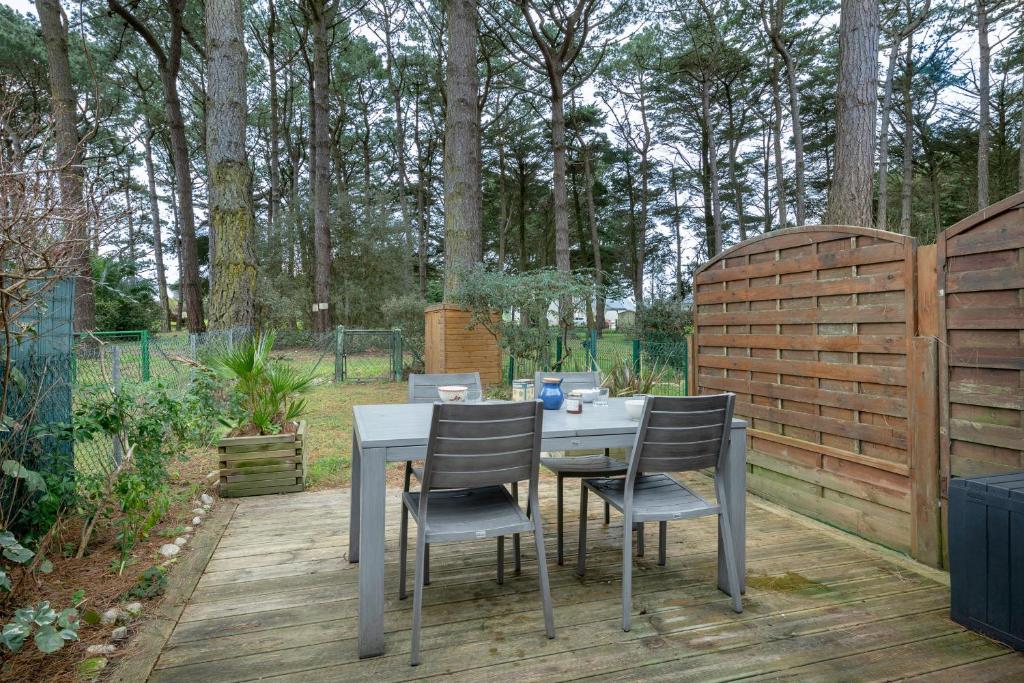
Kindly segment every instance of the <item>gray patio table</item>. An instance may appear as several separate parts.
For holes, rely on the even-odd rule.
[[[360,658],[384,654],[384,593],[386,464],[425,458],[432,408],[432,404],[388,404],[354,406],[351,510],[348,560],[359,565],[359,602],[358,651]],[[544,411],[542,451],[549,452],[632,447],[639,423],[628,418],[623,399],[611,399],[608,406],[585,405],[582,414],[569,414],[564,411]],[[725,493],[729,507],[738,573],[745,590],[745,550],[746,422],[734,418],[731,430],[731,447],[723,464]],[[718,587],[728,594],[722,542],[719,538],[718,567]]]

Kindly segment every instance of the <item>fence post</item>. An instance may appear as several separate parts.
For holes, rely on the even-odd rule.
[[[190,359],[193,361],[198,361],[198,352],[197,348],[198,344],[198,333],[189,333],[190,355]],[[194,382],[195,370],[194,366],[190,366],[189,374],[190,376],[190,384],[193,380]]]
[[[228,347],[229,351],[233,349],[233,335],[234,329],[230,328],[227,332],[228,342]]]
[[[686,335],[686,395],[697,395],[696,380],[696,364],[694,340],[694,335]]]
[[[393,376],[395,381],[401,381],[403,372],[403,363],[402,336],[400,328],[393,328],[392,333],[392,348],[393,370]]]
[[[632,357],[634,372],[639,373],[641,369],[641,345],[639,339],[632,339]]]
[[[508,381],[509,386],[512,386],[514,380],[515,368],[514,357],[511,355],[509,355],[508,362],[508,367],[507,371]]]
[[[589,331],[590,341],[590,371],[598,371],[598,366],[596,358],[597,354],[597,348],[598,338],[596,329],[592,329]]]
[[[343,361],[344,351],[344,337],[345,329],[343,325],[337,325],[335,335],[335,382],[342,382],[344,379],[344,365]]]
[[[563,351],[563,344],[561,332],[556,336],[556,361],[555,368],[561,370],[562,359]]]
[[[121,385],[121,360],[120,347],[114,344],[111,348],[111,369],[112,389],[115,396],[120,395]],[[112,440],[112,454],[115,467],[120,466],[123,458],[123,448],[119,436],[115,434]]]
[[[914,416],[909,435],[911,514],[911,555],[920,562],[939,568],[942,562],[940,503],[939,423],[938,412],[938,359],[937,340],[933,337],[913,337],[908,365],[908,399],[910,414]]]
[[[149,330],[142,330],[140,334],[141,368],[142,381],[148,381],[150,378],[150,365]]]

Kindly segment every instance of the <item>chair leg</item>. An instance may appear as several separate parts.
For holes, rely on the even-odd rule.
[[[643,557],[645,553],[645,527],[643,522],[635,525],[637,532],[637,551],[636,553],[637,557]]]
[[[516,533],[513,537],[514,565],[514,572],[517,576],[521,574],[521,553],[520,534]],[[512,496],[518,505],[519,502],[518,487],[518,482],[512,482],[511,487]]]
[[[627,632],[631,630],[631,600],[632,566],[633,559],[632,554],[632,534],[625,532],[631,525],[627,516],[627,523],[624,527],[623,540],[623,544],[622,591],[622,629]],[[642,531],[642,525],[639,526]]]
[[[411,651],[411,666],[417,666],[420,662],[419,652],[420,648],[420,631],[426,550],[425,537],[422,525],[417,529],[417,539],[414,578],[414,592]]]
[[[424,585],[430,585],[430,545],[426,544],[424,548]]]
[[[659,545],[658,566],[666,566],[667,535],[667,521],[659,521]]]
[[[497,581],[498,585],[503,585],[504,579],[504,536],[497,536]]]
[[[400,528],[400,574],[399,597],[400,601],[406,599],[407,595],[406,588],[407,576],[408,516],[408,510],[403,499],[402,506]]]
[[[564,562],[563,533],[563,486],[564,480],[560,474],[557,478],[557,564],[561,566]]]
[[[533,515],[535,543],[538,563],[538,577],[544,612],[546,632],[547,636],[552,639],[555,637],[555,632],[553,618],[553,611],[551,599],[542,525],[539,510]]]
[[[587,487],[581,482],[580,510],[579,517],[579,530],[577,554],[577,574],[582,577],[585,574],[586,548],[588,493]]]
[[[722,511],[719,515],[719,529],[723,542],[723,549],[726,554],[726,568],[731,598],[732,610],[737,613],[742,613],[742,603],[740,583],[735,559],[734,545],[727,507],[723,493],[723,488],[718,481],[716,475],[716,491],[719,505]]]
[[[610,506],[606,501],[604,504],[604,523],[606,526],[610,524]]]

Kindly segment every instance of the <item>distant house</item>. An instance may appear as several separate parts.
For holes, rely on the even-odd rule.
[[[605,310],[605,316],[606,324],[609,329],[619,329],[623,327],[632,327],[635,322],[635,308],[631,300],[607,300]]]

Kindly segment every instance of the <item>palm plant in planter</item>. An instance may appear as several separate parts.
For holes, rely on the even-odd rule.
[[[231,383],[235,409],[232,419],[223,421],[230,428],[229,435],[219,441],[220,493],[225,496],[242,496],[301,491],[304,483],[305,467],[303,443],[306,425],[301,418],[308,406],[301,395],[312,386],[313,376],[271,359],[274,337],[273,333],[261,333],[232,348],[214,360],[214,368],[220,376]]]

